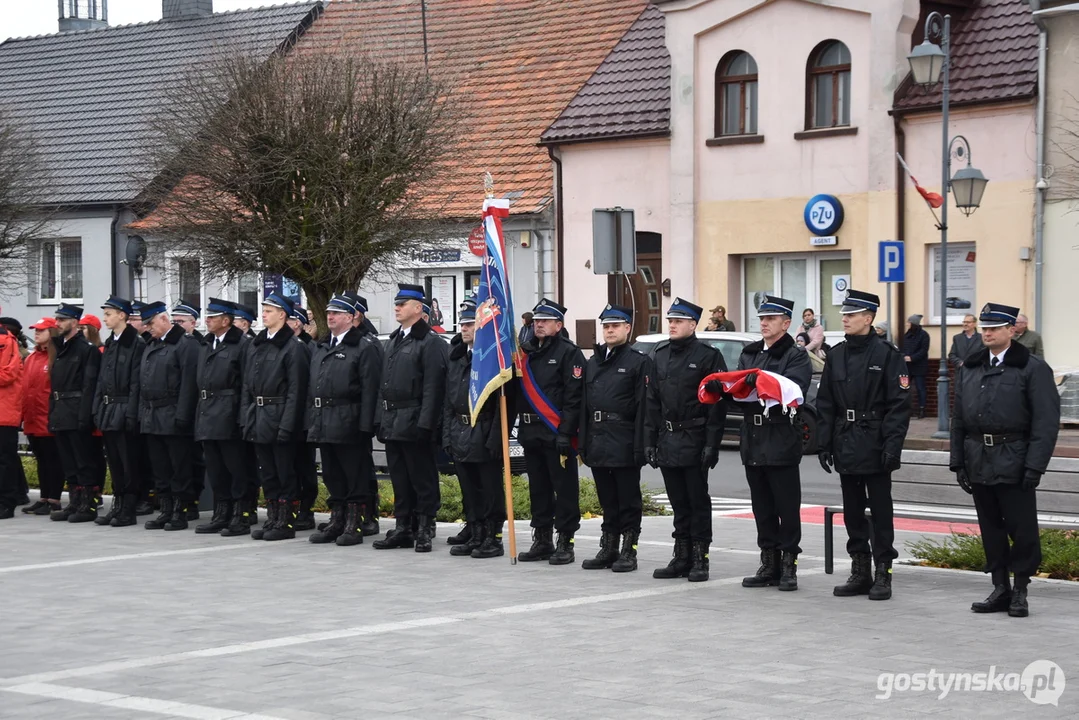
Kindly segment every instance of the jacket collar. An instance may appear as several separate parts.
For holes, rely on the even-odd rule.
[[[186,331],[181,327],[175,324],[162,339],[162,342],[172,345],[178,344],[182,338],[186,336]]]
[[[268,332],[265,328],[259,333],[253,342],[256,346],[264,343],[269,342],[278,348],[282,348],[294,337],[294,333],[286,323],[271,339],[268,336]]]
[[[776,342],[765,351],[764,346],[764,340],[757,341],[746,346],[743,350],[743,354],[757,354],[763,351],[775,357],[780,357],[789,349],[795,345],[794,339],[788,334],[784,333]]]
[[[407,337],[419,341],[423,340],[426,336],[432,332],[430,327],[424,320],[420,319],[416,323],[412,325]],[[391,340],[395,341],[400,335],[403,329],[399,327],[391,336]]]
[[[245,334],[235,326],[230,326],[223,337],[221,342],[229,344],[236,344],[240,343]],[[212,347],[216,338],[213,333],[207,332],[202,341],[205,344]]]
[[[341,337],[340,345],[354,346],[358,346],[364,334],[362,327],[352,327]],[[321,344],[328,348],[334,336],[331,332],[330,335]]]
[[[117,341],[123,347],[132,347],[139,338],[139,334],[132,326],[128,325],[117,340],[111,333],[105,342],[105,346],[110,346]]]
[[[457,339],[461,337],[459,335],[454,340],[455,344],[451,342],[450,360],[458,360],[467,357],[468,353],[471,348],[462,341]]]
[[[609,347],[605,344],[596,344],[594,347],[594,356],[598,359],[601,364],[605,363],[616,358],[630,346],[628,342],[609,349],[612,350],[609,357],[607,353]]]
[[[1003,362],[1004,366],[1020,368],[1025,368],[1029,361],[1030,357],[1030,350],[1013,339],[1006,351]],[[990,351],[987,347],[983,347],[968,358],[964,364],[966,366],[975,366],[984,365],[988,366],[990,362]]]

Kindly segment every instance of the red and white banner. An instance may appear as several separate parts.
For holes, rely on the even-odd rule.
[[[706,385],[713,380],[717,380],[723,384],[726,393],[732,396],[737,402],[759,402],[768,410],[777,405],[781,406],[784,412],[789,412],[803,403],[804,399],[800,387],[794,382],[783,376],[765,370],[751,369],[710,374],[702,380],[698,390],[699,401],[704,404],[714,404],[720,400],[720,396],[706,391]],[[744,379],[751,374],[756,374],[755,385],[748,385]]]

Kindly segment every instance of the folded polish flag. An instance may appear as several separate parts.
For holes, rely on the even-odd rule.
[[[708,375],[701,382],[698,391],[699,401],[704,404],[715,404],[721,398],[707,391],[706,386],[709,381],[718,380],[723,384],[725,391],[737,401],[744,402],[759,402],[768,410],[777,405],[782,406],[784,413],[789,413],[802,404],[804,400],[800,387],[794,382],[785,377],[766,370],[752,369],[748,370],[721,372]],[[754,386],[748,385],[745,381],[746,376],[756,373],[756,381]]]

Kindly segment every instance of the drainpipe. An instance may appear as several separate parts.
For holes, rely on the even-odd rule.
[[[905,221],[907,178],[904,170],[897,156],[895,160],[896,182],[896,241],[905,242]],[[897,337],[897,333],[903,326],[901,319],[906,317],[905,308],[905,283],[896,283],[896,303],[897,317],[888,318],[889,325],[888,332],[889,338],[894,342]],[[906,149],[906,138],[900,115],[894,115],[893,120],[896,148],[898,155],[905,155]]]
[[[117,227],[121,211],[118,205],[114,209],[112,221],[110,227],[110,260],[111,264],[110,271],[110,294],[114,296],[118,295],[117,286],[117,275],[118,271],[117,256]]]
[[[556,219],[555,223],[556,279],[556,298],[558,303],[563,303],[564,296],[563,243],[564,216],[563,207],[563,169],[562,160],[556,156],[553,146],[548,146],[548,152],[551,159],[556,164],[555,186],[555,205]]]

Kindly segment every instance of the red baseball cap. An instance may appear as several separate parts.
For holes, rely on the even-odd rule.
[[[58,326],[54,318],[50,317],[43,317],[36,323],[28,327],[35,330],[42,329],[56,329]]]
[[[87,325],[92,326],[99,330],[103,327],[99,318],[92,314],[84,314],[79,323],[81,325]]]

